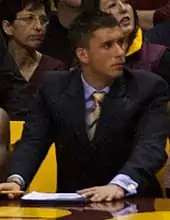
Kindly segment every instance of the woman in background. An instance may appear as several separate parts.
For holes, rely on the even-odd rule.
[[[48,0],[6,0],[2,0],[0,7],[0,15],[1,27],[8,44],[8,48],[11,53],[16,64],[19,70],[18,73],[11,73],[7,76],[2,76],[8,78],[8,83],[7,87],[8,91],[8,99],[5,106],[10,116],[10,120],[25,120],[25,117],[33,99],[33,96],[37,89],[44,71],[51,70],[61,70],[65,69],[63,63],[59,60],[55,59],[51,57],[38,52],[38,49],[41,45],[44,39],[45,33],[49,22],[48,19],[48,13],[50,9],[50,4]]]

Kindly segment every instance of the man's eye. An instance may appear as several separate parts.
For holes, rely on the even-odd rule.
[[[113,3],[109,5],[108,8],[109,9],[116,6],[116,5],[117,4]]]
[[[124,40],[122,39],[118,41],[118,44],[121,46],[125,45],[124,44]]]
[[[105,43],[103,46],[105,49],[109,49],[112,45],[114,43],[111,42],[107,42],[109,43]]]

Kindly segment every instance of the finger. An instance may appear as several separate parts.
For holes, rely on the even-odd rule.
[[[92,196],[96,193],[95,192],[91,192],[93,191],[82,194],[85,198],[87,198]]]
[[[95,207],[95,209],[99,209],[99,210],[103,208],[103,204],[97,202],[95,203],[94,201],[92,204],[91,202],[91,206],[94,210]]]
[[[0,191],[7,190],[13,190],[14,188],[13,184],[11,183],[4,183],[0,184]]]
[[[116,197],[116,195],[114,194],[107,196],[105,200],[108,202],[109,202],[113,201]]]
[[[76,192],[82,194],[87,193],[93,191],[97,190],[96,189],[96,187],[91,187],[93,188],[88,188],[81,190],[79,190]]]
[[[101,202],[105,200],[106,196],[107,195],[98,194],[94,194],[96,195],[92,196],[90,200],[93,202]]]

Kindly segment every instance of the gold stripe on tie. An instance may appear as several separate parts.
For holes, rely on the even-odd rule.
[[[88,130],[89,140],[91,141],[94,137],[95,132],[97,123],[99,119],[101,111],[101,105],[103,101],[105,94],[104,92],[96,92],[92,94],[93,99],[94,103],[94,107],[90,114],[89,115],[89,125]]]

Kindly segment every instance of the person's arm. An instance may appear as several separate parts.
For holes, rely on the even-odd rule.
[[[9,123],[9,118],[7,114],[4,110],[0,108],[0,177],[2,173],[5,165],[6,163],[8,152],[9,144],[10,140]]]
[[[50,121],[49,111],[47,103],[48,97],[45,96],[46,92],[43,92],[47,89],[43,87],[43,81],[42,83],[42,87],[40,88],[36,97],[36,100],[32,109],[28,114],[26,122],[24,126],[24,130],[21,139],[15,146],[14,151],[9,164],[8,181],[12,181],[14,179],[17,183],[17,178],[20,186],[22,182],[22,188],[26,189],[32,180],[39,167],[41,163],[45,157],[53,141],[52,132],[53,134],[52,128],[51,119]],[[21,178],[18,178],[18,174]],[[10,178],[13,176],[14,178]],[[23,184],[24,181],[24,186]]]
[[[159,8],[154,10],[137,10],[137,12],[139,19],[139,23],[142,28],[147,30],[148,29],[152,28],[152,27],[161,23],[169,19],[170,19],[170,1],[168,1],[167,4],[166,4]]]
[[[133,180],[139,184],[139,190],[143,190],[148,183],[151,177],[155,175],[161,169],[165,162],[167,158],[165,151],[165,147],[166,141],[168,134],[168,117],[166,112],[166,108],[168,100],[168,90],[167,85],[164,80],[160,78],[154,86],[153,91],[152,97],[150,97],[150,104],[145,107],[145,111],[142,117],[138,123],[134,132],[134,149],[130,157],[119,173],[130,176]]]
[[[168,3],[159,8],[155,10],[153,21],[154,25],[160,24],[161,23],[169,19],[170,19],[170,0],[167,2]]]
[[[133,181],[129,176],[120,174],[113,178],[113,180],[109,183],[118,185],[120,186],[126,190],[126,194],[129,195],[136,194],[137,192],[138,185],[137,182]],[[164,54],[164,55],[161,60],[159,64],[161,65],[157,68],[157,71],[158,75],[165,74],[164,78],[165,78],[166,82],[167,80],[169,84],[169,89],[170,87],[170,76],[169,72],[170,66],[170,50],[168,49]],[[165,72],[162,70],[165,69]],[[168,106],[167,104],[167,108],[168,110]],[[170,110],[168,111],[170,112]],[[168,114],[170,115],[170,113]],[[170,95],[170,92],[169,93]]]
[[[147,10],[149,11],[145,10],[137,10],[137,12],[139,19],[139,25],[145,30],[147,30],[153,27],[153,22],[155,10]]]

